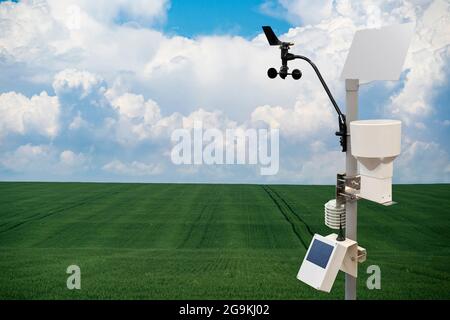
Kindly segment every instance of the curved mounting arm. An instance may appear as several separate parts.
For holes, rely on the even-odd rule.
[[[335,100],[330,91],[321,74],[316,65],[308,58],[304,56],[298,55],[294,55],[294,59],[301,59],[307,61],[311,66],[314,70],[326,92],[338,115],[340,119],[345,119],[345,115],[342,113]]]
[[[304,60],[309,63],[314,70],[320,81],[332,104],[338,115],[339,125],[339,130],[335,134],[340,137],[340,143],[343,152],[347,152],[347,131],[346,118],[340,109],[330,91],[319,70],[315,64],[308,58],[304,56],[298,55],[294,55],[282,50],[282,57],[283,67],[287,62],[287,61],[296,59],[300,59]]]
[[[272,68],[268,70],[268,76],[271,78],[275,78],[278,74],[284,80],[288,74],[288,61],[296,59],[302,59],[309,63],[316,73],[321,83],[338,115],[339,125],[339,131],[335,134],[340,137],[340,142],[343,152],[347,152],[347,132],[346,117],[341,111],[336,102],[316,65],[308,58],[304,56],[291,54],[289,50],[293,43],[280,41],[270,26],[263,26],[262,28],[270,45],[273,46],[280,46],[282,65],[279,72]],[[297,72],[291,74],[294,79],[298,80],[301,76],[301,73],[298,69]]]

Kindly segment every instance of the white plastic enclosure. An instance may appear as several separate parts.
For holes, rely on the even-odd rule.
[[[346,222],[345,209],[345,205],[343,204],[337,204],[336,199],[332,199],[327,202],[324,206],[324,214],[325,225],[330,228],[336,230],[341,228],[339,227],[345,228]]]
[[[336,240],[337,234],[332,234],[326,237],[315,234],[308,249],[296,278],[301,281],[320,291],[330,292],[339,270],[342,270],[353,275],[355,278],[357,275],[357,257],[358,247],[355,241],[348,239],[341,241]]]
[[[358,160],[359,173],[361,177],[360,197],[379,203],[388,203],[392,201],[392,189],[393,161],[401,153],[401,121],[395,120],[360,120],[350,122],[351,148],[351,153]]]
[[[351,141],[352,155],[356,157],[375,158],[395,157],[399,155],[401,150],[401,121],[396,120],[377,119],[379,120],[359,120],[350,122]]]
[[[337,241],[338,234],[333,233],[325,237],[337,242],[338,245],[344,247],[346,251],[345,255],[339,270],[351,275],[356,278],[357,277],[358,253],[358,249],[366,250],[358,246],[357,242],[347,238],[343,241]]]
[[[403,66],[412,37],[414,33],[414,23],[405,23],[407,24],[392,25],[379,28],[359,30],[355,33],[340,79],[359,79],[361,84],[376,80],[398,80],[402,70]]]

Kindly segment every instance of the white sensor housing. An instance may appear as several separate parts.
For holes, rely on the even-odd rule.
[[[333,199],[329,201],[324,205],[324,215],[325,225],[332,229],[340,229],[340,227],[344,228],[345,229],[346,220],[345,205],[344,203],[338,205],[336,201],[336,199]]]
[[[326,292],[330,292],[337,275],[340,270],[357,278],[358,246],[355,241],[348,239],[341,241],[337,241],[337,234],[332,234],[325,237],[315,234],[304,258],[299,271],[297,275],[297,279],[309,285],[318,290]]]

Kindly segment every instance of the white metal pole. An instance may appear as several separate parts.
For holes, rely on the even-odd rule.
[[[348,79],[345,81],[346,91],[346,119],[347,129],[349,136],[347,140],[346,165],[346,177],[352,177],[357,175],[357,160],[351,155],[351,139],[350,122],[358,119],[358,97],[359,79]],[[346,200],[346,237],[352,240],[357,241],[357,200]],[[356,300],[356,278],[346,273],[345,278],[345,300]]]

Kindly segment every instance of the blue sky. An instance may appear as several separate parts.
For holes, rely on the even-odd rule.
[[[344,159],[334,133],[337,128],[336,116],[315,75],[309,66],[301,62],[292,63],[303,72],[302,80],[269,80],[266,75],[267,68],[279,66],[279,49],[268,46],[261,32],[261,25],[271,25],[280,37],[296,43],[292,50],[310,57],[317,64],[341,107],[345,111],[344,86],[339,76],[355,30],[414,21],[416,28],[400,80],[396,82],[373,82],[360,87],[360,119],[392,118],[402,120],[402,153],[395,162],[394,181],[398,183],[421,183],[450,182],[450,114],[449,110],[450,4],[443,0],[408,1],[404,0],[355,1],[333,0],[308,1],[296,0],[203,1],[136,0],[131,2],[123,0],[39,0],[12,2],[0,1],[0,180],[186,182],[276,183],[333,184],[337,171],[343,171]],[[275,176],[261,176],[256,165],[174,165],[169,157],[172,148],[171,133],[180,128],[191,130],[194,121],[203,121],[208,128],[245,130],[259,128],[275,128],[280,130],[280,170]]]
[[[237,1],[237,0],[228,1],[212,0],[196,0],[192,1],[172,1],[168,13],[167,21],[163,24],[162,29],[169,34],[175,34],[192,38],[200,35],[221,34],[228,34],[239,35],[248,38],[252,38],[256,36],[260,33],[260,26],[265,25],[271,25],[277,32],[284,33],[292,26],[289,22],[268,16],[261,10],[262,1],[258,0]]]

